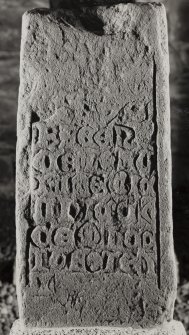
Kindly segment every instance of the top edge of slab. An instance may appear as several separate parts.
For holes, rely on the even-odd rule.
[[[131,3],[133,2],[115,4],[111,5],[106,5],[86,6],[81,6],[84,8],[94,9],[98,9],[100,8],[105,10],[110,9],[124,8],[127,7],[129,8],[134,7],[147,7],[157,9],[161,8],[165,8],[165,6],[163,3],[159,2],[153,2],[155,1],[151,2],[141,2]],[[61,8],[50,8],[52,9],[44,8],[34,8],[25,12],[23,15],[23,16],[34,15],[41,15],[43,16],[48,15],[56,11],[56,12],[60,13],[64,11],[65,10],[69,10],[74,11],[78,9],[76,8],[71,9],[69,8],[63,8],[59,7]]]
[[[38,8],[27,11],[23,14],[23,28],[24,34],[28,27],[33,21],[45,21],[48,25],[47,21],[65,25],[71,27],[81,30],[86,30],[86,22],[92,22],[94,26],[93,29],[99,30],[99,24],[103,27],[101,35],[115,34],[126,29],[127,31],[130,25],[129,16],[133,17],[134,21],[138,22],[142,20],[143,21],[142,17],[145,17],[146,22],[143,24],[148,25],[148,20],[153,20],[157,21],[156,18],[163,17],[165,18],[166,14],[165,6],[160,3],[136,3],[123,3],[110,6],[81,7],[80,9],[73,9],[75,10],[59,8],[55,10],[54,9]],[[123,30],[123,24],[125,28]]]
[[[45,26],[52,23],[63,27],[67,29],[75,29],[81,33],[85,32],[91,34],[102,36],[103,35],[114,35],[128,31],[132,28],[133,21],[137,27],[143,25],[144,32],[148,26],[150,21],[154,21],[154,24],[160,32],[160,27],[159,18],[162,18],[165,22],[166,13],[165,6],[160,3],[123,3],[112,6],[81,7],[79,10],[61,9],[54,10],[44,9],[34,9],[24,12],[22,26],[22,39],[27,36],[27,31],[29,31],[34,22],[40,26],[44,24]]]
[[[152,0],[154,1],[150,0],[121,0],[123,1],[117,0],[54,0],[50,2],[51,4],[51,8],[71,8],[69,9],[77,8],[85,6],[89,7],[98,6],[110,6],[121,3],[161,3],[165,1],[163,0],[158,0],[160,1]]]
[[[22,26],[22,39],[27,36],[27,32],[34,23],[40,26],[44,24],[45,26],[52,23],[57,24],[67,29],[75,29],[81,33],[85,32],[91,34],[102,36],[103,35],[114,35],[128,31],[130,30],[134,21],[136,26],[141,26],[141,21],[142,23],[144,31],[149,25],[149,21],[154,21],[154,25],[159,31],[160,25],[158,22],[160,17],[165,19],[166,13],[165,6],[160,3],[122,3],[117,5],[109,6],[82,7],[78,10],[62,9],[53,10],[45,9],[34,9],[24,12]],[[132,23],[130,19],[132,16]]]

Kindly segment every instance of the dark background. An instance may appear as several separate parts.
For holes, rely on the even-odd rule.
[[[15,162],[16,128],[17,101],[19,81],[19,56],[21,29],[21,16],[27,10],[36,7],[49,7],[49,0],[0,0],[0,335],[4,335],[8,334],[12,323],[18,315],[14,279],[14,265],[16,248],[15,239]],[[189,333],[189,0],[165,0],[167,10],[169,27],[169,38],[171,73],[170,78],[171,112],[172,142],[173,177],[173,209],[175,249],[178,262],[178,276],[179,282],[177,299],[175,309],[175,318],[181,320],[184,324]]]

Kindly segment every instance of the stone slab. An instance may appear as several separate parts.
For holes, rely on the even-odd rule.
[[[169,323],[156,328],[148,329],[144,329],[122,328],[107,328],[103,327],[89,328],[66,328],[44,329],[27,329],[22,326],[20,321],[16,321],[14,324],[10,333],[10,335],[186,335],[185,330],[181,322],[176,321],[172,321]]]
[[[18,297],[20,316],[24,324],[31,327],[65,327],[92,326],[141,327],[146,328],[172,320],[176,289],[176,275],[172,231],[170,124],[169,95],[169,65],[166,18],[164,6],[154,4],[121,4],[107,8],[87,9],[95,21],[85,20],[85,10],[77,17],[69,11],[32,10],[24,15],[23,21],[18,119],[17,166],[17,267]]]

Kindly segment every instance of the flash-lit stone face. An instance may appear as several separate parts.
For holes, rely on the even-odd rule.
[[[24,16],[21,64],[21,79],[18,122],[17,187],[17,212],[19,280],[19,296],[20,312],[25,325],[38,327],[81,326],[138,326],[147,327],[168,320],[172,314],[175,280],[171,227],[170,160],[168,86],[168,64],[165,13],[161,5],[129,5],[112,6],[105,16],[106,33],[100,36],[88,31],[77,29],[64,21],[66,12],[53,13],[46,11],[32,11]]]

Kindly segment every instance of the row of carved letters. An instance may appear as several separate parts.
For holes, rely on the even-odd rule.
[[[103,222],[107,222],[111,223],[113,221],[115,225],[119,220],[122,224],[129,223],[133,223],[133,224],[139,220],[139,214],[142,219],[146,221],[146,223],[152,224],[156,218],[156,211],[155,207],[156,199],[153,197],[144,197],[136,204],[129,204],[129,198],[124,200],[117,203],[110,199],[106,202],[96,203],[90,205],[85,202],[77,201],[72,201],[63,198],[47,200],[38,198],[33,202],[32,215],[34,221],[37,225],[46,223],[48,220],[52,223],[56,225],[57,221],[59,222],[63,221],[70,222],[79,222],[84,220],[88,217],[92,217],[94,221]]]
[[[82,152],[78,151],[74,152],[72,148],[71,150],[60,152],[60,151],[53,153],[47,150],[40,150],[33,156],[32,164],[34,171],[39,172],[45,173],[56,172],[65,174],[68,173],[72,173],[81,171],[91,173],[89,172],[101,171],[108,172],[115,171],[115,173],[121,173],[123,169],[126,174],[127,172],[124,164],[131,166],[130,168],[137,174],[137,173],[143,177],[150,176],[152,172],[152,168],[154,160],[154,156],[153,151],[148,151],[143,150],[132,157],[128,158],[129,153],[125,153],[113,152],[107,151],[100,154],[92,152]]]
[[[110,272],[122,271],[128,274],[138,276],[141,274],[147,274],[150,268],[153,272],[154,260],[154,256],[147,254],[143,251],[136,253],[131,254],[119,252],[120,251],[114,252],[104,251],[102,252],[86,250],[76,250],[66,256],[62,251],[58,250],[45,252],[40,252],[36,247],[34,250],[33,246],[30,251],[30,272],[39,272],[43,270],[54,270],[55,272],[60,271],[83,272],[85,271],[93,273],[101,271]]]
[[[45,193],[52,192],[56,194],[67,194],[72,193],[82,195],[85,197],[89,197],[96,194],[104,196],[108,193],[116,194],[121,196],[128,195],[131,190],[134,190],[142,196],[147,194],[151,195],[155,195],[154,188],[155,178],[154,176],[149,179],[147,178],[141,178],[137,176],[134,176],[130,179],[129,175],[125,171],[121,171],[115,174],[114,174],[113,178],[102,175],[95,175],[88,177],[85,175],[78,175],[73,177],[69,177],[65,176],[57,178],[57,176],[49,175],[41,177],[36,176],[32,178],[31,184],[33,192]]]
[[[75,135],[75,142],[79,144],[84,147],[89,147],[96,148],[100,146],[107,146],[130,147],[135,138],[135,131],[133,128],[122,125],[116,124],[113,126],[108,126],[104,128],[99,130],[92,127],[88,125],[78,129]],[[52,151],[59,146],[64,146],[68,142],[73,142],[74,134],[75,131],[64,125],[56,125],[45,127],[44,124],[35,124],[33,127],[33,142],[34,144],[38,143]]]
[[[88,248],[92,249],[101,248],[105,248],[109,250],[123,250],[127,248],[134,250],[134,249],[143,248],[149,251],[153,251],[154,245],[155,243],[154,238],[154,234],[152,230],[146,230],[138,232],[135,228],[130,228],[125,232],[123,233],[100,228],[93,223],[87,222],[79,228],[74,231],[66,227],[51,228],[44,226],[38,226],[34,228],[31,235],[31,239],[34,245],[39,248],[43,249],[51,247],[56,246],[62,249],[66,253],[70,253],[76,248]]]

